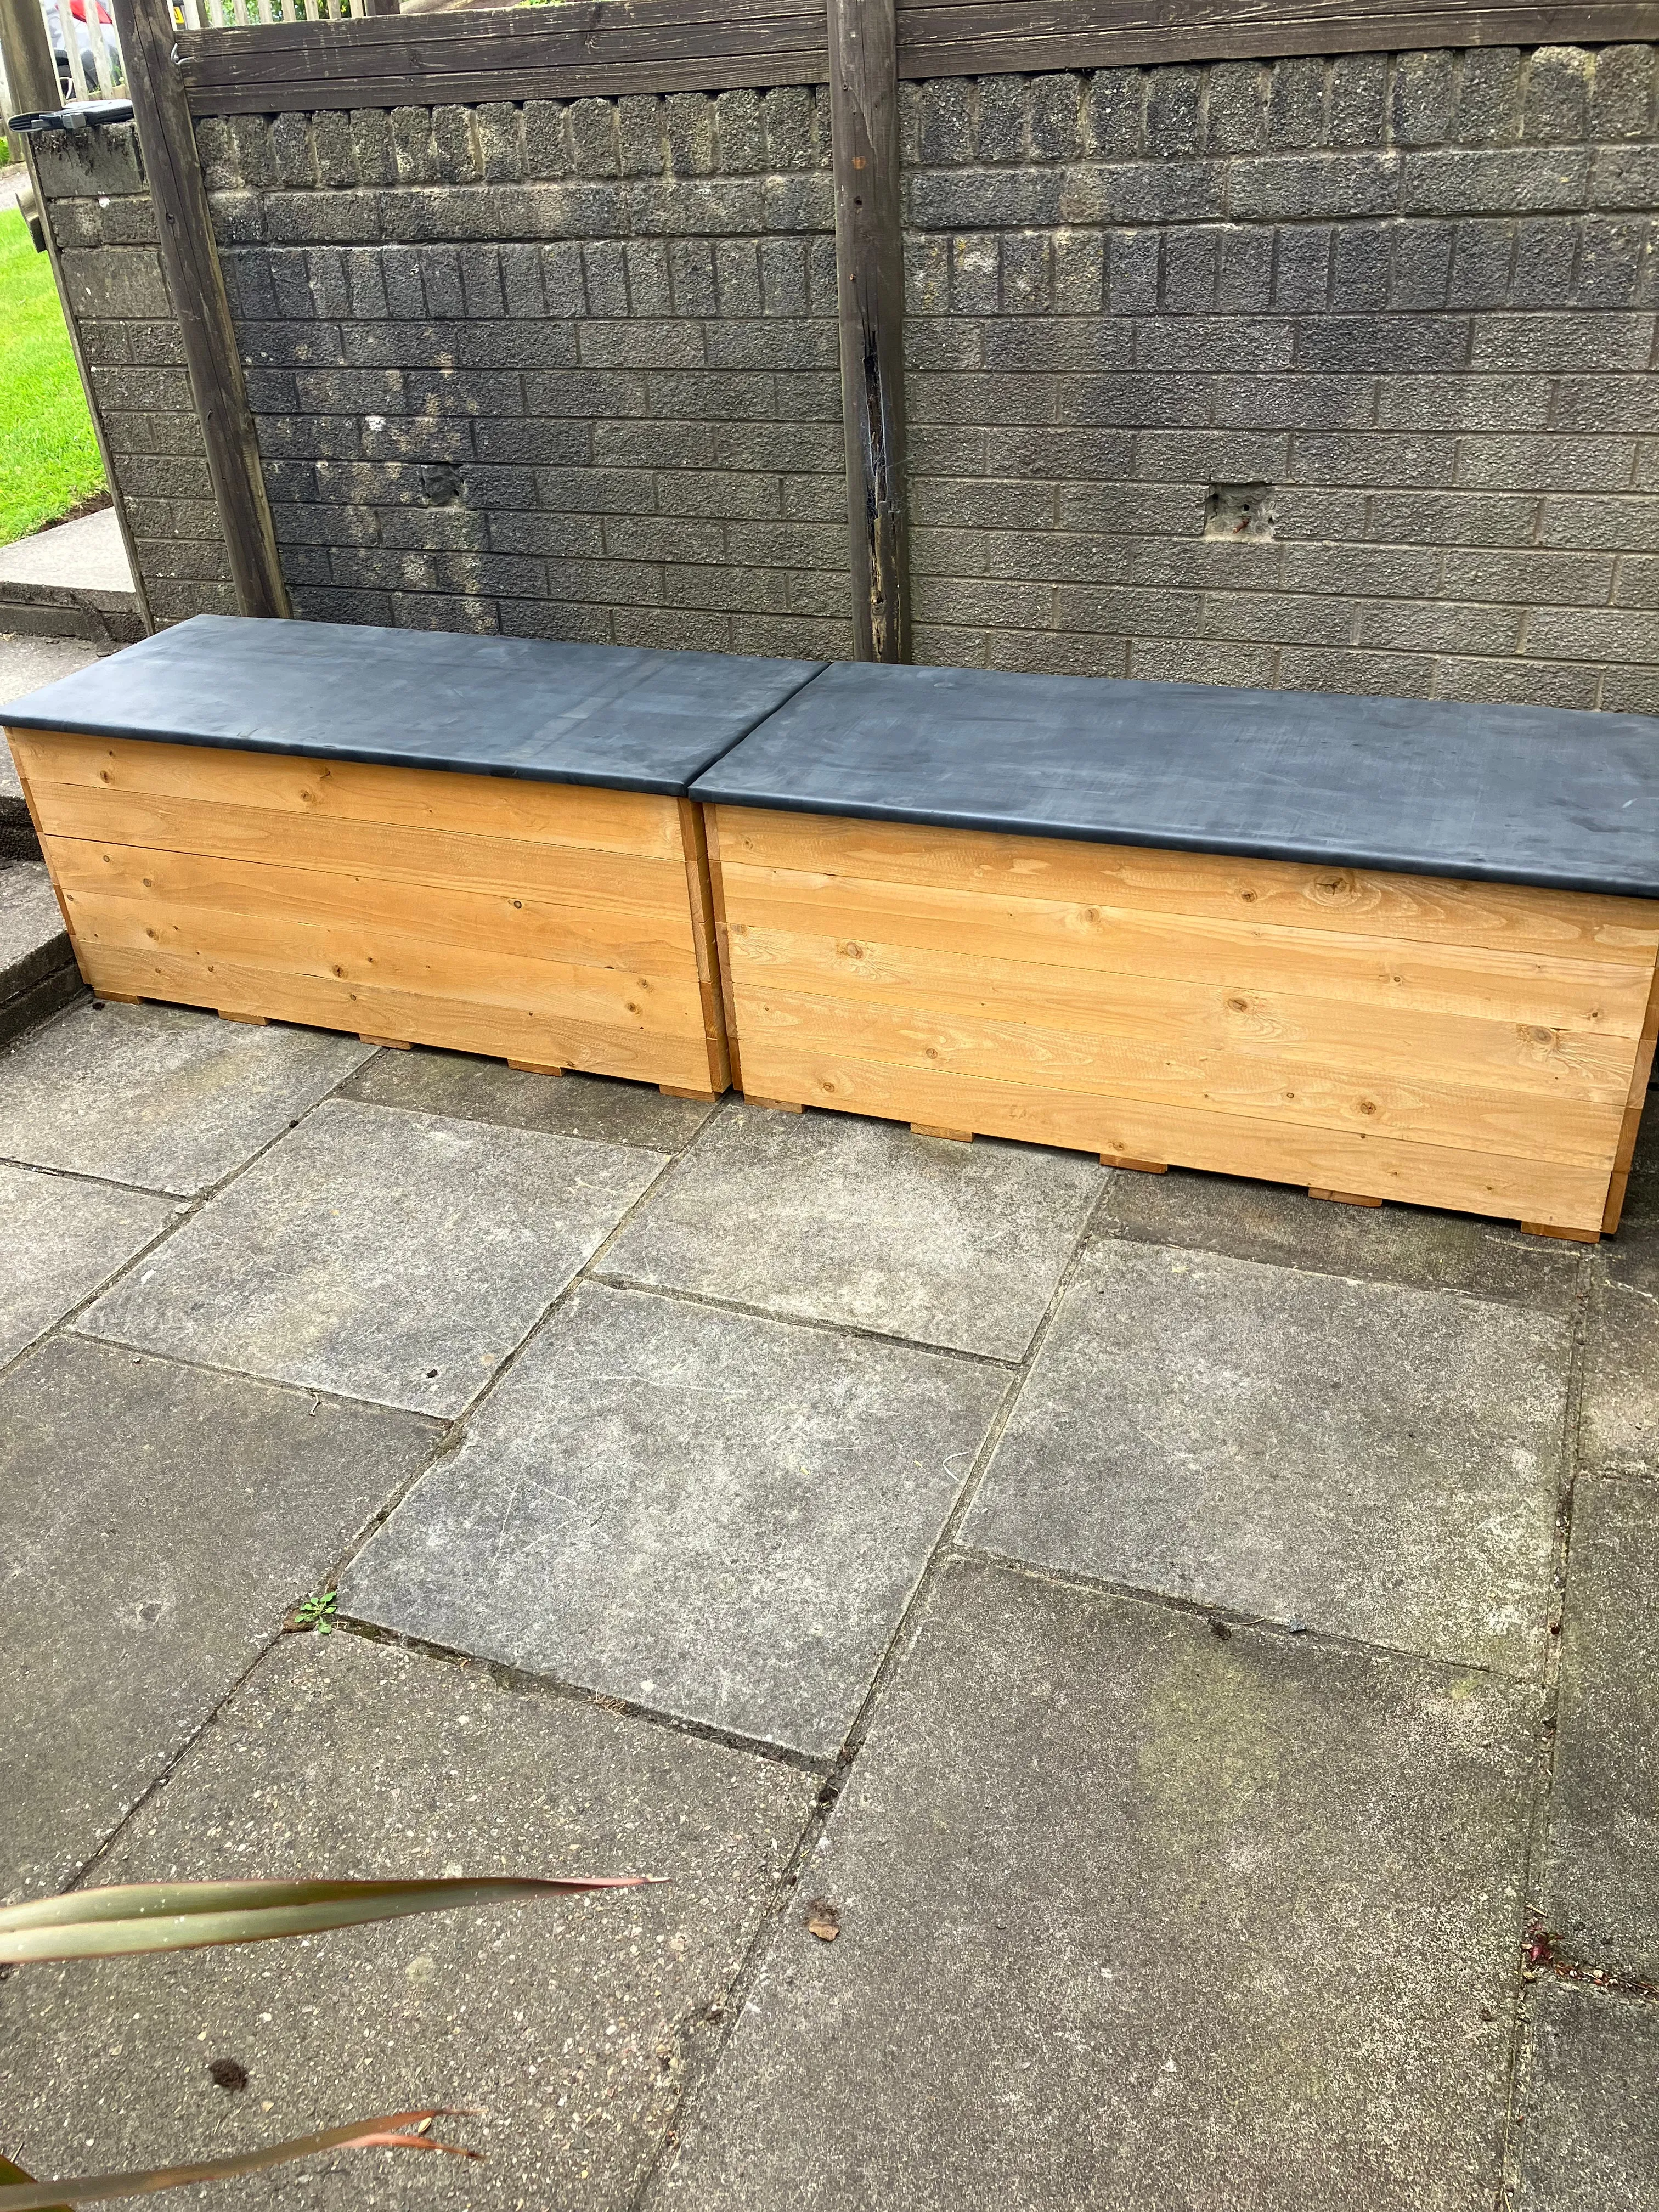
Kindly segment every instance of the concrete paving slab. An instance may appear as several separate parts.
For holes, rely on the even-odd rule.
[[[92,664],[107,649],[87,640],[0,633],[0,708],[33,691]],[[0,763],[5,763],[7,755],[0,751]]]
[[[1531,2063],[1521,2089],[1517,2132],[1522,2182],[1513,2199],[1518,2212],[1659,2212],[1659,2005],[1547,1981],[1538,1986],[1535,2036]]]
[[[422,1480],[341,1581],[341,1608],[359,1620],[823,1759],[843,1741],[1002,1396],[1005,1374],[957,1358],[585,1283],[537,1338],[473,1419],[460,1450]]]
[[[47,870],[41,862],[21,862],[0,866],[0,998],[22,989],[73,959],[69,939]]]
[[[913,1650],[898,1672],[712,2081],[696,2105],[664,2201],[690,2212],[852,2212],[900,2205],[908,2212],[1467,2212],[1493,2203],[1499,2173],[1527,1815],[1533,1692],[1495,1677],[1241,1628],[1221,1638],[1197,1617],[958,1560],[933,1586]],[[804,1924],[819,1897],[839,1913],[838,1940],[817,1941]]]
[[[352,1037],[275,1025],[259,1029],[178,1008],[86,1001],[0,1053],[0,1157],[190,1196],[208,1188],[260,1151],[358,1066],[372,1050]]]
[[[83,987],[46,870],[40,861],[0,857],[0,1044],[10,1040],[80,993]],[[0,1121],[0,1147],[8,1141]]]
[[[0,547],[0,584],[27,584],[96,592],[129,593],[134,590],[134,581],[117,513],[112,507],[70,521],[61,523]]]
[[[8,1363],[174,1222],[173,1206],[167,1200],[100,1183],[0,1164],[0,1365]]]
[[[1644,1287],[1650,1254],[1636,1247],[1640,1231],[1634,1228],[1615,1273],[1612,1259],[1594,1262],[1587,1322],[1579,1450],[1582,1464],[1595,1468],[1659,1468],[1659,1290]]]
[[[330,1101],[315,1110],[179,1231],[154,1261],[93,1306],[79,1324],[88,1334],[268,1377],[433,1414],[454,1415],[473,1399],[661,1169],[661,1155],[351,1102]]]
[[[968,1144],[916,1136],[904,1127],[822,1112],[794,1115],[734,1103],[706,1131],[605,1258],[606,1274],[728,1299],[778,1313],[840,1322],[972,1352],[1018,1359],[1025,1352],[1103,1188],[1103,1170],[1089,1158],[987,1140]]]
[[[1310,1199],[1304,1190],[1172,1170],[1162,1176],[1117,1171],[1110,1176],[1102,1214],[1130,1238],[1146,1243],[1182,1245],[1325,1273],[1405,1283],[1425,1289],[1447,1289],[1561,1314],[1571,1310],[1585,1262],[1581,1249],[1533,1237],[1498,1222],[1389,1204],[1373,1210]]]
[[[718,2014],[812,1802],[812,1778],[782,1765],[573,1700],[502,1690],[484,1672],[338,1635],[287,1638],[260,1664],[98,1870],[100,1878],[649,1871],[671,1878],[659,1888],[536,1905],[504,1905],[237,1950],[32,1969],[0,1987],[0,2075],[6,2079],[6,2148],[40,2174],[144,2164],[191,2152],[218,2156],[415,2103],[486,2107],[483,2118],[443,2122],[444,2136],[488,2151],[487,2165],[359,2152],[242,2180],[204,2197],[244,2212],[299,2203],[352,2212],[507,2212],[628,2208],[672,2118],[687,2068],[708,2050]],[[233,2057],[247,2070],[247,2089],[228,2094],[209,2075],[212,2061]]]
[[[968,1542],[1071,1571],[1443,1658],[1527,1673],[1543,1657],[1570,1352],[1569,1329],[1554,1317],[1456,1295],[1304,1273],[1211,1254],[1102,1242],[1085,1254],[1015,1407],[964,1531]]]
[[[1552,1834],[1544,1901],[1546,1921],[1572,1957],[1659,1984],[1659,1675],[1653,1661],[1659,1642],[1659,1492],[1650,1482],[1584,1476],[1577,1483],[1563,1632],[1559,1715],[1552,1803]]]
[[[437,1112],[459,1118],[670,1153],[683,1150],[716,1109],[714,1103],[666,1097],[656,1086],[572,1073],[558,1079],[512,1069],[502,1063],[445,1051],[416,1048],[381,1051],[343,1087],[342,1095],[383,1105]]]
[[[400,1415],[334,1404],[63,1336],[30,1352],[0,1383],[0,1524],[6,1528],[4,1601],[0,1605],[0,1681],[5,1682],[6,1785],[0,1792],[0,1894],[50,1892],[82,1867],[252,1662],[291,1605],[314,1588],[377,1511],[413,1475],[436,1440],[433,1425]]]

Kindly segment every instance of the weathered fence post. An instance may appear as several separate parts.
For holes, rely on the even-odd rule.
[[[201,426],[214,495],[242,613],[281,617],[290,613],[232,322],[181,73],[174,58],[174,34],[169,0],[112,0],[151,196],[159,251],[181,334],[187,372]]]
[[[903,297],[895,0],[828,0],[829,55],[843,417],[846,437],[854,650],[858,659],[902,662],[909,658],[909,614],[904,518]]]

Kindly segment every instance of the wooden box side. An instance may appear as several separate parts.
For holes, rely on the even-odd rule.
[[[15,749],[82,972],[95,990],[356,1031],[383,1042],[441,1045],[541,1067],[580,1067],[707,1094],[725,1087],[724,1040],[712,974],[712,927],[696,893],[699,856],[687,847],[681,802],[650,793],[30,731],[15,734]]]
[[[1260,861],[720,808],[715,823],[732,1006],[746,1091],[787,1103],[838,1105],[953,1131],[1026,1137],[1143,1163],[1214,1169],[1370,1199],[1401,1198],[1594,1236],[1602,1225],[1651,1016],[1659,908],[1644,902]]]

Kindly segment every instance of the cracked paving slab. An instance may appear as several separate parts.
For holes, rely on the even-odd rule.
[[[460,1449],[423,1479],[341,1580],[341,1609],[358,1620],[818,1758],[832,1757],[841,1746],[972,1464],[1007,1383],[1005,1371],[943,1355],[586,1283],[550,1320],[470,1423]]]
[[[361,1065],[372,1051],[355,1038],[275,1025],[259,1028],[179,1008],[84,1001],[0,1051],[0,1154],[19,1163],[87,1175],[188,1196],[205,1190],[253,1157]]]
[[[1529,1673],[1544,1656],[1571,1349],[1568,1324],[1555,1316],[1443,1291],[1317,1275],[1205,1253],[1102,1241],[1086,1251],[1032,1366],[963,1530],[968,1543],[1057,1569],[1453,1661]]]
[[[817,1784],[797,1770],[568,1698],[504,1690],[479,1669],[337,1634],[288,1637],[262,1661],[98,1869],[100,1880],[649,1872],[669,1879],[649,1890],[495,1906],[224,1951],[30,1967],[0,1986],[0,2063],[7,2148],[33,2172],[54,2174],[231,2154],[368,2115],[426,2104],[485,2107],[483,2118],[442,2122],[444,2135],[488,2152],[487,2164],[345,2152],[205,2193],[240,2212],[301,2203],[339,2212],[514,2212],[526,2205],[624,2212],[659,2147],[689,2067],[710,2051],[718,2013],[810,1813]],[[221,2057],[246,2069],[246,2089],[227,2094],[207,2071]]]
[[[343,1100],[322,1105],[179,1230],[152,1261],[92,1306],[79,1325],[86,1333],[241,1371],[437,1415],[454,1415],[477,1395],[664,1164],[659,1154]]]
[[[1002,1565],[957,1560],[931,1586],[917,1632],[777,1935],[659,2202],[684,2212],[865,2212],[876,2204],[918,2212],[1464,2212],[1493,2201],[1501,2170],[1536,1695],[1496,1676],[1211,1623],[1170,1607],[1067,1588]],[[823,1899],[840,1917],[833,1943],[808,1932]]]
[[[0,1381],[0,1522],[6,1532],[0,1601],[0,1681],[5,1685],[5,1781],[0,1790],[0,1895],[52,1891],[84,1863],[278,1631],[286,1610],[311,1590],[428,1455],[438,1434],[433,1424],[376,1409],[340,1405],[67,1336],[46,1341]]]

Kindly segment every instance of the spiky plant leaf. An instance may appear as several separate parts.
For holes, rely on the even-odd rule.
[[[430,2108],[372,2118],[228,2158],[145,2171],[64,2178],[40,2185],[24,2177],[21,2186],[0,2176],[0,2212],[54,2212],[76,2204],[148,2195],[174,2187],[243,2176],[335,2148],[389,2148],[439,2151],[477,2160],[484,2154],[411,2131],[437,2117],[470,2116],[453,2108]],[[0,2160],[8,2177],[21,2171]]]
[[[541,1899],[574,1893],[643,1886],[650,1876],[538,1878],[495,1877],[391,1881],[264,1881],[131,1884],[77,1891],[0,1909],[0,1965],[111,1956],[269,1940],[398,1917],[515,1899]]]

